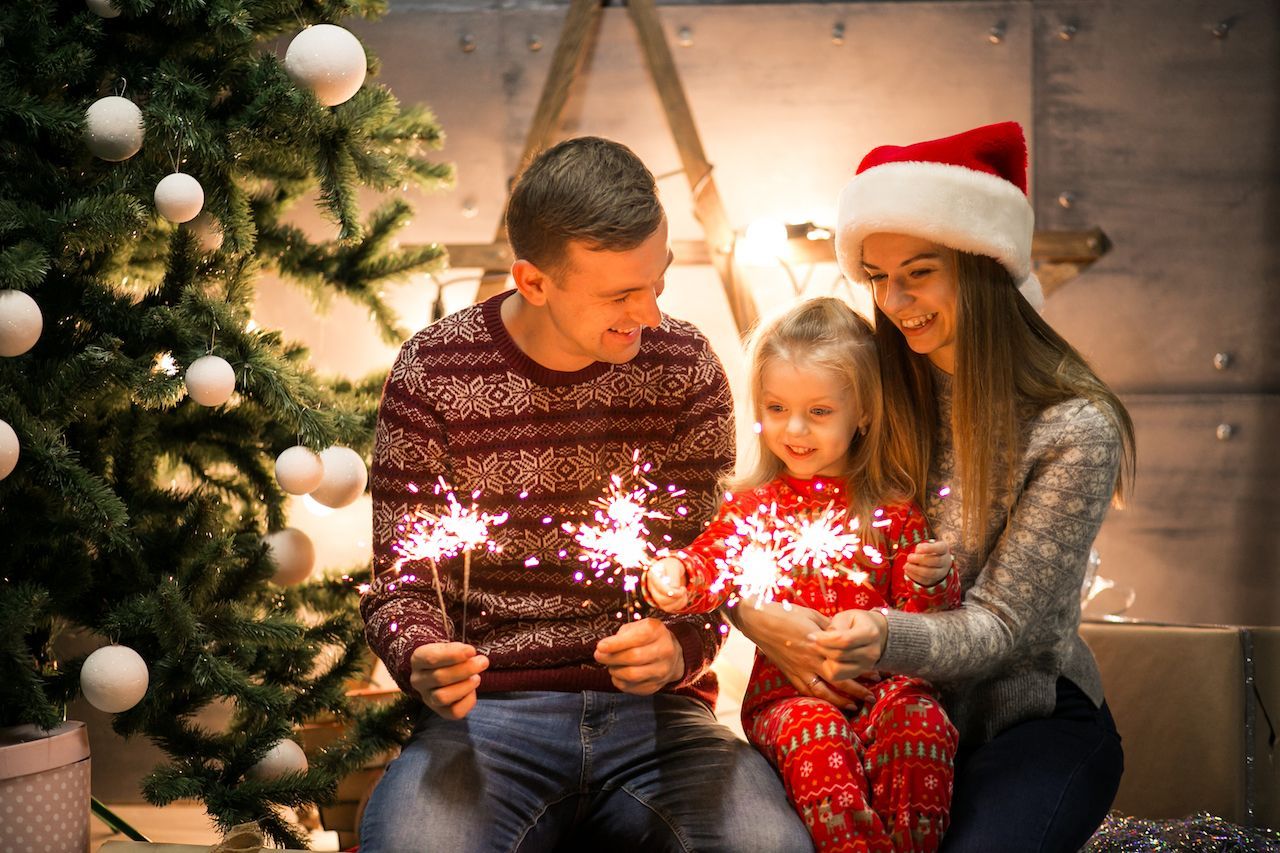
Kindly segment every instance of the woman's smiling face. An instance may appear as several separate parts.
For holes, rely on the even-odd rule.
[[[957,334],[957,284],[954,252],[943,246],[918,237],[892,233],[875,233],[864,238],[862,260],[878,308],[901,332],[914,352],[928,357],[933,364],[949,373],[954,372]]]

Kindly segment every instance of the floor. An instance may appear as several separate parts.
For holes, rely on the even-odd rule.
[[[202,807],[195,803],[177,802],[162,809],[144,804],[110,805],[108,807],[151,841],[173,843],[213,845],[221,838]],[[91,838],[90,851],[96,853],[104,842],[117,840],[127,840],[123,834],[114,833],[100,818],[91,817],[90,834]]]

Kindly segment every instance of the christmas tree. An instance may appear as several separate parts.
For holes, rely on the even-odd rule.
[[[336,291],[367,306],[388,339],[402,338],[378,291],[386,281],[441,263],[440,246],[400,250],[392,240],[411,212],[398,191],[445,184],[451,172],[425,156],[442,138],[429,111],[401,106],[388,90],[366,79],[366,55],[349,31],[328,25],[349,15],[376,16],[386,3],[364,0],[8,0],[0,6],[0,560],[0,724],[56,725],[78,690],[113,717],[120,735],[150,737],[173,759],[144,780],[144,794],[154,804],[199,797],[222,827],[256,819],[278,843],[303,843],[279,809],[330,797],[338,779],[403,735],[404,708],[352,709],[344,689],[368,664],[356,598],[369,569],[307,583],[309,543],[285,532],[286,486],[333,505],[349,504],[362,490],[381,380],[324,382],[310,371],[305,350],[252,323],[255,287],[264,274],[296,283],[320,298]],[[299,724],[319,714],[345,719],[351,734],[302,767],[288,741]],[[55,660],[53,639],[75,628],[113,644],[96,659]],[[332,239],[314,239],[286,219],[291,204],[315,201],[335,222]],[[216,701],[235,705],[229,729],[207,732],[193,716]],[[393,198],[362,220],[355,195],[362,186]]]

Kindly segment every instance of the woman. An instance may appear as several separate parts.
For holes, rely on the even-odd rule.
[[[744,630],[793,682],[816,695],[865,695],[853,679],[880,671],[923,677],[938,685],[961,736],[951,824],[943,851],[1077,851],[1102,822],[1118,787],[1124,759],[1093,656],[1078,635],[1080,589],[1090,547],[1110,501],[1121,497],[1134,460],[1133,429],[1125,408],[1076,351],[1041,319],[1026,295],[1040,299],[1029,258],[1034,216],[1026,197],[1026,146],[1020,126],[1005,122],[906,147],[880,147],[869,153],[841,195],[837,255],[845,275],[872,287],[891,442],[935,531],[952,545],[966,597],[961,609],[944,613],[861,612],[848,629],[832,630],[817,613],[741,609],[736,615]]]

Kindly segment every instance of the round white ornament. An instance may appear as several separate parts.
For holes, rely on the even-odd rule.
[[[258,763],[249,768],[246,775],[259,780],[273,779],[287,774],[305,772],[308,767],[307,759],[301,747],[291,739],[285,738],[273,745]]]
[[[0,291],[0,356],[13,357],[21,355],[29,351],[39,338],[43,327],[42,312],[34,299],[24,292],[15,290]]]
[[[318,24],[303,30],[290,42],[284,61],[285,70],[295,82],[312,90],[323,106],[335,106],[349,100],[363,84],[367,70],[367,59],[360,41],[345,28],[330,24]]]
[[[197,179],[185,173],[175,172],[162,179],[157,185],[154,192],[154,201],[157,212],[167,220],[177,223],[187,222],[195,218],[200,212],[204,203],[204,191]]]
[[[86,700],[100,710],[111,713],[118,713],[134,707],[146,693],[149,677],[146,663],[136,651],[124,645],[109,645],[96,650],[86,658],[80,673],[80,688]]]
[[[223,233],[221,225],[216,218],[206,211],[202,211],[187,224],[196,238],[204,252],[215,252],[220,249],[223,242]]]
[[[314,567],[316,554],[314,545],[309,537],[302,531],[296,528],[289,527],[266,536],[264,540],[268,546],[272,558],[277,566],[271,582],[282,586],[295,585],[303,582],[309,577]]]
[[[16,467],[20,453],[20,443],[16,433],[7,422],[0,420],[0,480],[6,478]]]
[[[339,446],[332,446],[321,452],[320,457],[323,467],[323,477],[320,485],[310,493],[312,498],[323,505],[332,508],[341,508],[353,503],[364,491],[368,477],[366,466],[360,455],[350,448]]]
[[[235,371],[227,361],[216,355],[206,355],[193,362],[188,368],[185,375],[185,382],[189,396],[201,405],[211,407],[219,406],[227,402],[235,388]]]
[[[127,160],[140,150],[143,142],[144,130],[142,113],[134,103],[123,97],[109,96],[98,100],[87,109],[84,136],[85,144],[94,155],[106,161],[115,162]]]
[[[324,466],[319,455],[307,447],[299,445],[287,449],[278,456],[275,465],[275,476],[285,492],[295,495],[308,494],[320,486],[324,473]]]
[[[99,16],[105,19],[109,19],[117,17],[121,14],[121,10],[110,0],[86,0],[86,4],[89,9]]]

